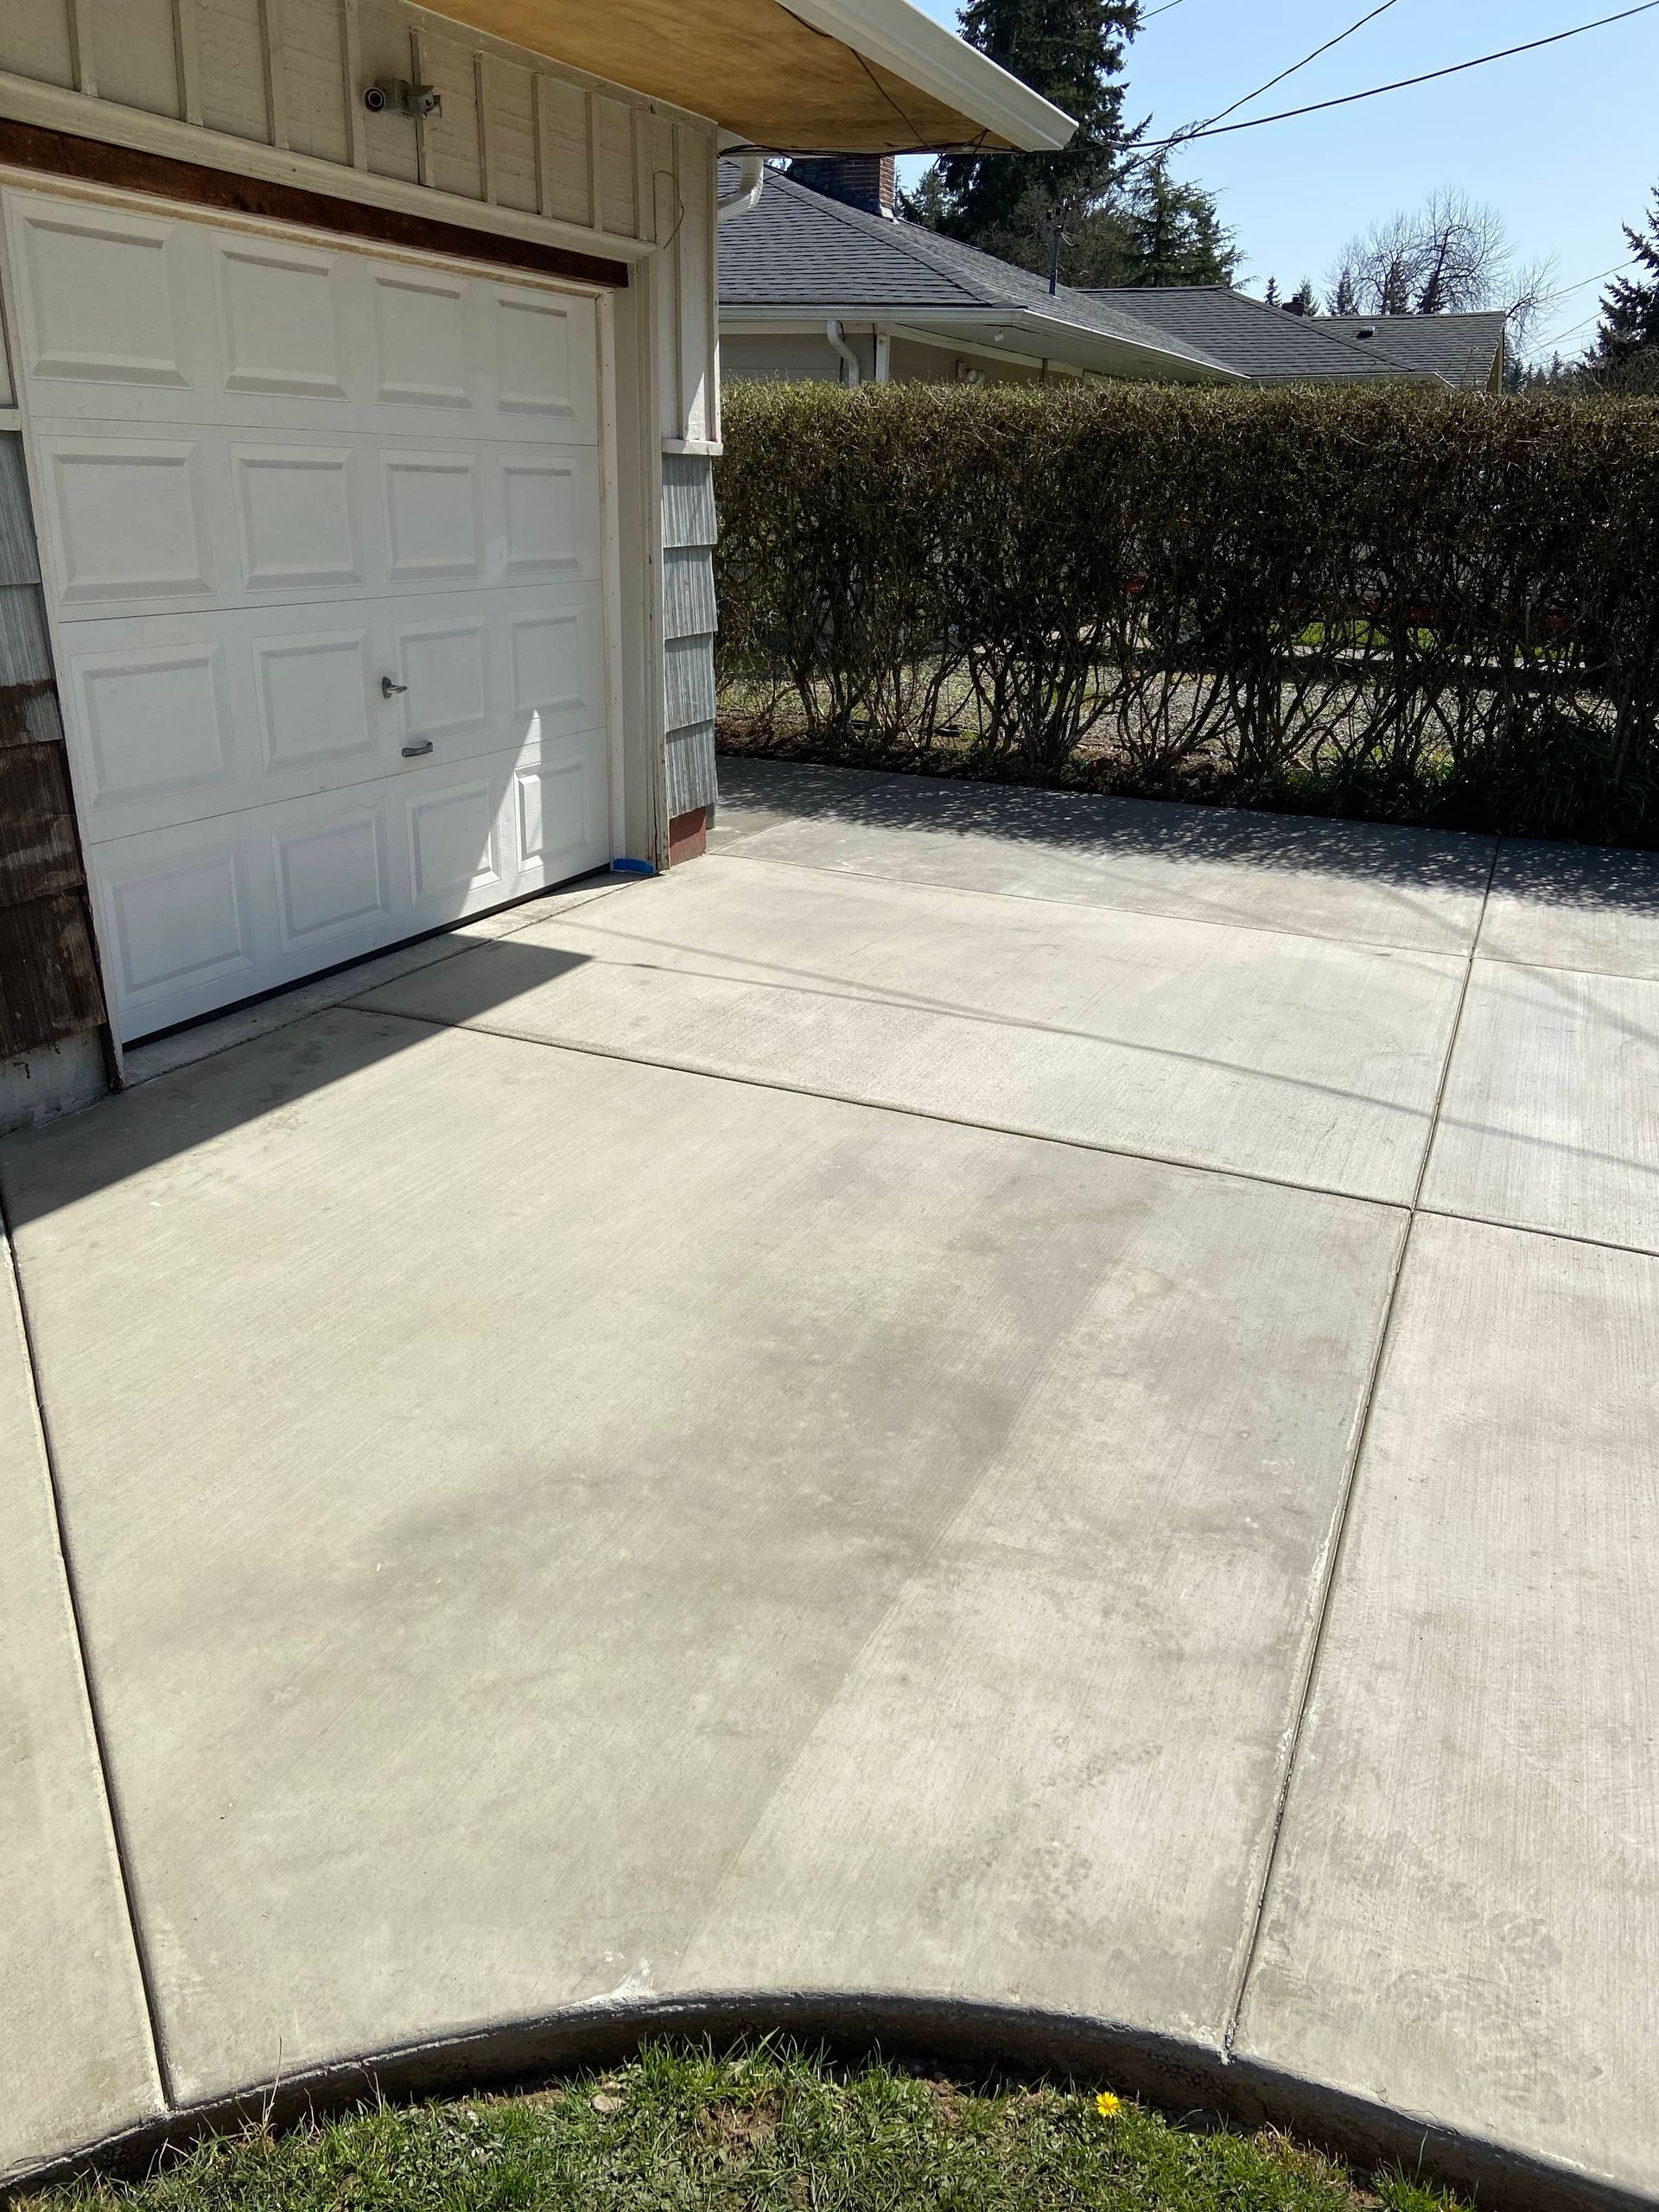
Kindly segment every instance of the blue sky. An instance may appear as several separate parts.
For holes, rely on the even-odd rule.
[[[1649,15],[1458,77],[1318,115],[1198,143],[1177,156],[1178,168],[1215,191],[1246,255],[1239,282],[1259,293],[1270,273],[1289,291],[1305,273],[1319,285],[1347,238],[1376,217],[1419,203],[1439,186],[1456,186],[1500,210],[1520,257],[1554,257],[1556,284],[1566,288],[1626,257],[1619,223],[1637,221],[1659,175],[1659,8]],[[1186,0],[1148,22],[1129,50],[1127,109],[1135,120],[1150,113],[1154,137],[1220,109],[1364,13],[1364,0]],[[1399,0],[1389,11],[1240,116],[1299,105],[1518,43],[1613,11],[1621,0]],[[1556,332],[1570,353],[1591,336],[1599,285],[1585,285],[1557,301],[1542,327],[1543,350]],[[929,14],[955,27],[955,0],[918,0]]]

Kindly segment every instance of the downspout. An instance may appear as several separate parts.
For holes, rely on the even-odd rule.
[[[861,382],[860,366],[856,355],[845,341],[840,320],[832,316],[826,322],[826,334],[830,345],[840,357],[843,365],[842,382],[856,387]]]
[[[764,156],[760,152],[749,152],[740,156],[737,183],[733,192],[718,199],[716,204],[716,219],[719,223],[753,208],[761,194],[766,174]]]
[[[890,334],[878,327],[874,334],[874,381],[880,385],[890,381],[890,359],[891,340]]]

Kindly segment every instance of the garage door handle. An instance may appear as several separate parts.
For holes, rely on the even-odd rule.
[[[383,676],[380,687],[383,697],[388,699],[395,696],[406,692],[408,686],[397,683],[388,676]]]
[[[406,746],[402,748],[402,757],[410,758],[423,756],[431,753],[434,748],[432,741],[429,740]]]

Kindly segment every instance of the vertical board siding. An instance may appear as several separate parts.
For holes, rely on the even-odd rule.
[[[84,37],[90,39],[99,97],[149,112],[180,118],[183,111],[172,0],[76,0]],[[16,6],[20,0],[7,0],[8,6]]]
[[[678,286],[680,387],[677,435],[690,441],[706,441],[711,434],[714,326],[713,305],[707,286],[689,283]],[[674,126],[677,174],[681,212],[678,245],[688,269],[700,269],[708,264],[712,248],[711,149],[702,135],[683,125]]]
[[[543,213],[549,217],[593,226],[595,219],[588,152],[588,101],[583,88],[535,72]]]
[[[287,142],[291,150],[344,165],[351,160],[350,130],[346,118],[347,93],[345,73],[345,46],[338,0],[283,0],[279,61],[284,81],[284,112]]]
[[[409,19],[399,9],[373,0],[363,0],[359,10],[358,27],[361,79],[357,93],[378,79],[411,79],[416,70]],[[375,173],[410,183],[418,180],[418,154],[416,132],[407,118],[387,113],[373,115],[363,111],[364,137],[369,168]]]
[[[0,10],[0,69],[33,80],[69,89],[76,84],[75,54],[68,0],[38,0],[38,5],[20,5],[10,0]]]
[[[202,123],[200,53],[196,13],[196,0],[173,0],[177,71],[181,107],[185,121],[197,126]]]
[[[601,93],[592,102],[594,139],[594,160],[601,227],[613,234],[639,236],[639,214],[637,203],[632,130],[632,109],[622,101]]]
[[[194,0],[203,126],[227,135],[257,141],[269,141],[270,130],[259,0]]]
[[[471,200],[485,199],[484,162],[474,52],[453,40],[430,35],[423,30],[418,40],[422,78],[442,92],[442,106],[439,115],[415,126],[424,137],[428,160],[423,180],[434,188]]]
[[[480,63],[486,94],[485,143],[490,150],[489,193],[493,202],[523,212],[541,212],[534,74],[527,68],[492,57],[483,57]]]
[[[653,116],[646,130],[646,159],[651,175],[654,235],[664,248],[658,265],[658,301],[657,320],[658,371],[661,434],[665,438],[680,437],[684,417],[679,364],[679,259],[681,201],[676,164],[675,131],[671,121]]]

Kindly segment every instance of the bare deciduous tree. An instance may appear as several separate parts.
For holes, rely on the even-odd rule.
[[[1335,315],[1393,315],[1446,313],[1503,307],[1511,316],[1511,343],[1522,343],[1521,326],[1535,316],[1548,284],[1548,269],[1541,264],[1517,269],[1503,220],[1496,210],[1450,187],[1434,193],[1419,212],[1399,211],[1351,239],[1326,277],[1329,308]]]

